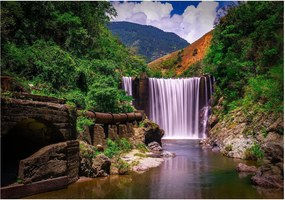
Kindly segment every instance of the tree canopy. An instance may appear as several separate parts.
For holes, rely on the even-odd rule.
[[[283,75],[284,71],[283,64],[284,60],[283,37],[284,32],[283,27],[284,23],[283,14],[284,5],[283,2],[266,2],[247,2],[238,7],[231,9],[228,14],[222,19],[220,24],[215,29],[211,46],[204,63],[206,67],[204,71],[215,76],[217,81],[216,94],[217,98],[224,96],[225,99],[224,104],[226,111],[234,109],[240,106],[247,108],[252,108],[254,107],[266,112],[282,112],[284,99],[283,94]]]
[[[132,76],[136,76],[143,72],[147,71],[146,64],[142,58],[134,54],[128,49],[115,37],[107,30],[106,25],[112,17],[116,16],[116,12],[109,2],[102,1],[80,2],[56,2],[49,1],[45,2],[1,2],[1,63],[2,75],[9,75],[15,77],[28,87],[28,83],[33,85],[32,93],[66,98],[71,102],[75,103],[79,107],[105,112],[124,112],[131,111],[130,102],[131,98],[127,96],[125,92],[119,89],[119,83],[122,75]]]

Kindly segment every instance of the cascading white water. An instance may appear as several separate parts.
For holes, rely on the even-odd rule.
[[[203,78],[205,83],[204,96],[204,104],[200,111],[200,112],[202,115],[201,121],[202,129],[201,131],[203,135],[203,139],[204,138],[206,137],[207,127],[209,117],[210,113],[209,112],[211,108],[210,101],[211,96],[213,91],[212,90],[212,82],[210,78],[207,79],[207,77],[201,77]],[[209,85],[209,92],[208,89],[208,83]]]
[[[123,81],[122,84],[122,88],[126,91],[129,96],[132,96],[132,78],[130,77],[122,77]]]
[[[159,125],[165,132],[164,139],[198,139],[205,138],[206,136],[208,122],[211,106],[209,101],[213,91],[211,78],[207,77],[193,77],[195,78],[173,79],[165,79],[149,78],[148,105],[148,117]],[[130,95],[132,95],[132,81],[131,77],[123,77],[123,89]],[[200,87],[200,83],[203,79],[204,85]]]
[[[163,79],[149,78],[149,118],[160,125],[161,128],[165,130],[165,138],[169,138],[182,139],[184,138],[193,139],[201,138],[202,136],[199,132],[199,92],[200,78],[172,79]]]

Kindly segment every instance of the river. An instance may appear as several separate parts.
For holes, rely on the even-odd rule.
[[[114,175],[107,177],[84,181],[79,181],[71,185],[65,189],[34,195],[27,198],[54,198],[58,199],[63,198],[67,199],[74,198],[87,198],[91,199],[96,198],[112,198],[133,199],[138,198],[142,199],[153,198],[166,198],[170,199],[181,198],[197,199],[208,198],[245,198],[249,199],[264,198],[283,198],[282,192],[273,190],[265,190],[251,185],[249,177],[236,173],[235,168],[239,162],[246,162],[236,159],[226,158],[217,152],[213,152],[209,149],[202,149],[199,145],[198,140],[163,140],[163,148],[168,151],[176,153],[176,157],[167,159],[160,167],[153,168],[146,172],[141,174],[134,173],[129,175],[124,175],[120,176]]]

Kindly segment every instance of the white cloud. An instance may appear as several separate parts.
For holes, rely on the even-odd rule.
[[[182,15],[178,15],[176,14],[171,17],[170,13],[174,9],[170,3],[152,2],[142,2],[138,3],[132,2],[126,2],[122,3],[118,2],[113,2],[113,5],[116,10],[118,15],[113,21],[127,21],[144,25],[151,25],[155,27],[159,28],[167,32],[173,32],[185,39],[189,42],[192,43],[209,31],[213,29],[213,23],[215,19],[216,15],[216,9],[218,5],[218,2],[201,2],[197,7],[191,6],[187,7]]]

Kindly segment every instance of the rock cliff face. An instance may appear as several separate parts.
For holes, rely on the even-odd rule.
[[[204,146],[218,150],[226,156],[236,158],[252,160],[259,160],[261,164],[256,173],[252,178],[252,182],[257,185],[265,187],[272,187],[283,188],[283,153],[284,149],[283,136],[283,131],[284,127],[283,120],[283,116],[274,113],[268,114],[263,114],[259,112],[249,111],[251,112],[246,112],[239,108],[224,116],[216,114],[222,109],[220,100],[217,106],[214,107],[214,113],[210,118],[210,128],[208,140],[203,141]]]

